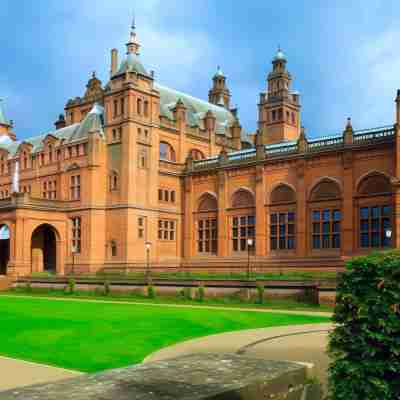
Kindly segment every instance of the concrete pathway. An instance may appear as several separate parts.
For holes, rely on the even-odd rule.
[[[7,390],[30,385],[49,382],[75,377],[83,373],[78,372],[31,362],[24,361],[0,356],[0,392]]]
[[[316,376],[326,389],[328,360],[326,353],[327,339],[328,332],[333,328],[332,324],[310,324],[312,325],[293,326],[246,330],[213,335],[188,341],[162,349],[147,357],[143,362],[148,362],[166,359],[186,354],[204,352],[229,353],[231,352],[257,358],[306,362],[313,363]]]

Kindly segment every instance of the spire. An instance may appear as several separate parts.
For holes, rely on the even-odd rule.
[[[127,48],[127,54],[134,54],[138,55],[139,53],[140,44],[137,39],[136,30],[135,18],[133,15],[130,33],[130,37],[128,43],[126,44]]]

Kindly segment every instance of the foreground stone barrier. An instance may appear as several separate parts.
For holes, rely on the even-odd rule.
[[[272,399],[277,400],[317,400],[321,398],[319,385],[310,380],[310,366],[305,364],[281,361],[271,361],[249,358],[232,354],[199,354],[185,356],[168,360],[112,370],[53,383],[22,388],[0,393],[1,400],[106,400],[177,400],[181,399],[250,400]]]

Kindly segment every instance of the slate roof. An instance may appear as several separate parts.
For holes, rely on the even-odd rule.
[[[19,141],[13,141],[7,136],[0,137],[0,149],[6,149],[10,154],[10,156],[14,156],[17,152],[19,147],[22,143],[27,143],[32,145],[32,153],[37,153],[43,149],[43,140],[50,134],[61,140],[65,140],[66,143],[72,143],[80,140],[86,137],[91,132],[99,130],[102,135],[103,133],[103,109],[100,105],[95,104],[91,111],[87,114],[81,123],[76,123],[60,129],[48,132],[44,134]]]

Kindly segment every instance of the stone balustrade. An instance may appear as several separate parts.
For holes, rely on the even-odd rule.
[[[264,399],[317,400],[321,399],[321,386],[312,379],[312,366],[300,363],[281,361],[270,361],[245,357],[232,354],[195,354],[157,362],[149,363],[87,375],[59,382],[11,390],[0,393],[0,400],[57,400],[61,399],[78,400],[123,400],[127,399],[146,400],[212,399],[229,400],[239,399],[244,400],[259,400]]]

